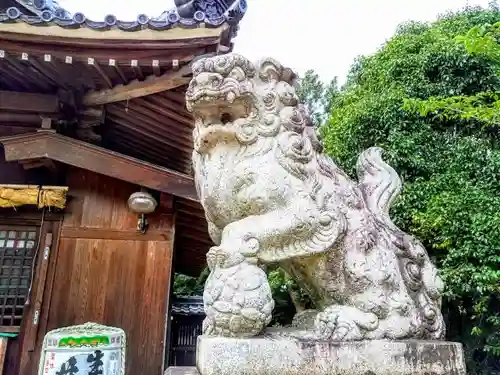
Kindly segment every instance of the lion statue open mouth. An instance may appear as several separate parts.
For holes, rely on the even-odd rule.
[[[445,330],[441,310],[442,283],[424,248],[418,241],[395,226],[388,214],[391,204],[400,192],[401,182],[396,172],[381,159],[381,148],[369,148],[359,158],[357,167],[359,182],[352,181],[328,156],[322,154],[322,147],[306,109],[300,104],[294,88],[295,75],[273,59],[264,59],[255,65],[238,53],[202,59],[193,64],[193,77],[186,94],[187,107],[195,118],[193,163],[197,188],[205,211],[210,235],[216,245],[206,254],[211,273],[206,285],[204,296],[206,315],[204,333],[228,336],[251,336],[259,334],[269,324],[274,304],[266,276],[260,265],[277,263],[299,282],[315,303],[317,310],[302,313],[295,319],[296,335],[335,340],[392,339],[443,339]]]

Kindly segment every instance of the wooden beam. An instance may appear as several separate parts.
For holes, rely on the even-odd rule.
[[[36,128],[40,127],[42,121],[42,117],[36,113],[28,113],[10,112],[6,112],[0,109],[0,122],[2,123],[15,124],[20,127],[33,127],[34,124]]]
[[[0,137],[12,136],[15,135],[28,133],[37,131],[35,127],[23,126],[18,125],[20,124],[15,124],[13,125],[9,124],[7,125],[1,124],[1,119],[0,121]]]
[[[0,138],[0,142],[4,147],[6,161],[19,161],[43,158],[49,159],[111,177],[194,201],[199,201],[193,180],[190,176],[112,151],[49,131],[41,130],[36,133],[26,134],[9,137]]]
[[[9,111],[30,112],[40,114],[58,113],[60,108],[59,100],[56,95],[41,94],[35,93],[30,93],[7,91],[0,91],[0,111]]]
[[[84,239],[96,239],[136,241],[164,241],[171,240],[173,236],[171,231],[161,230],[155,229],[147,231],[147,236],[137,231],[124,230],[108,228],[80,227],[68,227],[64,226],[61,232],[61,237],[65,238]]]
[[[191,67],[187,65],[176,71],[171,71],[160,76],[152,76],[148,77],[143,81],[134,81],[126,85],[119,85],[112,88],[99,91],[90,92],[83,97],[82,104],[88,107],[113,103],[141,97],[172,89],[189,83],[190,77],[183,77],[191,72]]]

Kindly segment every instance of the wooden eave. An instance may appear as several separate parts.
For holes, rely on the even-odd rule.
[[[36,133],[0,138],[0,142],[4,147],[6,161],[24,161],[45,158],[112,177],[118,179],[194,201],[199,201],[193,180],[190,176],[165,168],[160,167],[140,160],[84,142],[58,134],[52,131],[42,130]]]
[[[114,48],[123,48],[123,42],[140,42],[149,41],[153,42],[180,41],[184,41],[188,42],[198,40],[220,38],[228,29],[230,25],[224,24],[219,27],[213,28],[198,27],[196,28],[186,28],[176,27],[169,30],[164,30],[158,31],[150,29],[145,29],[132,32],[116,29],[105,30],[105,31],[86,28],[67,29],[54,25],[41,27],[21,22],[15,23],[0,23],[0,38],[15,41],[28,40],[45,44],[52,43],[76,45],[80,46],[87,43],[95,45],[103,42],[117,42],[121,45]]]

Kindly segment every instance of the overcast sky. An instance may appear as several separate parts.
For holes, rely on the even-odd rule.
[[[373,53],[383,42],[393,34],[398,24],[407,20],[434,20],[438,14],[450,9],[459,9],[467,4],[487,6],[489,0],[291,0],[248,0],[249,9],[241,24],[239,35],[235,40],[235,51],[243,54],[252,59],[258,59],[264,56],[272,56],[301,73],[308,69],[315,69],[325,81],[336,76],[343,80],[353,60],[357,55]],[[111,13],[123,20],[133,20],[141,12],[155,17],[165,10],[173,7],[173,0],[142,0],[138,1],[122,0],[59,0],[60,4],[71,12],[83,12],[89,19],[102,20],[105,15]]]

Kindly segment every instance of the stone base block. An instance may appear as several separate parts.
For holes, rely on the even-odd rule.
[[[199,373],[196,367],[170,367],[165,371],[164,375],[199,375]]]
[[[426,341],[385,341],[335,342],[299,339],[276,335],[268,335],[262,337],[243,339],[224,338],[200,336],[198,340],[197,355],[197,366],[201,375],[466,375],[462,345],[458,343]]]

